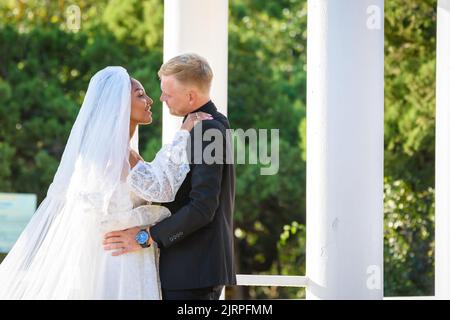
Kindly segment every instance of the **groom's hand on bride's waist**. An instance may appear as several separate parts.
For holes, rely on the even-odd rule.
[[[136,238],[137,234],[143,229],[140,227],[135,227],[120,231],[115,231],[105,234],[103,242],[104,249],[107,251],[113,251],[111,256],[117,256],[129,253],[138,251],[144,248],[137,242]],[[147,243],[149,247],[153,242],[152,238],[149,236]]]

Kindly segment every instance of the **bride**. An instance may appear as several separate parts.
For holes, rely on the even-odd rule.
[[[44,199],[14,246],[0,266],[0,299],[161,299],[158,271],[158,251],[153,246],[121,256],[113,256],[103,249],[102,242],[105,233],[115,230],[122,230],[137,226],[151,226],[171,215],[165,207],[150,204],[131,191],[129,185],[140,181],[130,181],[129,155],[137,156],[137,124],[149,124],[152,120],[150,108],[153,102],[145,93],[144,89],[138,81],[130,77],[123,67],[107,67],[92,76],[81,108],[72,129],[58,169]],[[189,133],[197,121],[211,118],[208,114],[199,113],[198,117],[189,115],[171,144],[166,145],[159,151],[146,174],[152,177],[152,185],[148,185],[148,192],[145,196],[155,202],[169,202],[173,200],[177,191],[189,170],[186,149]]]

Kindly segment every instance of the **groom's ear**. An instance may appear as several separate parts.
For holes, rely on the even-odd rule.
[[[195,104],[195,103],[197,99],[197,94],[194,90],[190,90],[188,94],[189,98],[189,104],[191,105]]]

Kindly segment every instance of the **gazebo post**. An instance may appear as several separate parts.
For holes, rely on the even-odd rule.
[[[307,299],[383,299],[383,155],[384,79],[384,0],[308,0],[307,94],[307,227],[306,274],[308,278]]]
[[[194,52],[206,58],[209,62],[213,70],[214,75],[211,93],[211,97],[220,111],[226,115],[227,111],[228,54],[228,0],[215,1],[205,0],[165,0],[164,5],[164,62],[181,53]],[[180,127],[182,119],[170,115],[169,111],[164,105],[163,116],[163,143],[168,143],[172,139],[174,134]]]

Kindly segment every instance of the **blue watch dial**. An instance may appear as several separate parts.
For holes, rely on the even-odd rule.
[[[136,240],[138,244],[143,245],[141,244],[146,244],[149,238],[147,231],[143,230],[142,230],[138,232],[136,236]]]

